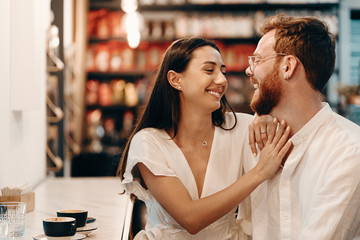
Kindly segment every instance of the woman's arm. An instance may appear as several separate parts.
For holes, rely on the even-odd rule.
[[[147,187],[155,198],[173,218],[191,234],[195,234],[220,218],[232,210],[243,200],[260,184],[267,179],[271,177],[278,171],[280,163],[292,144],[287,140],[290,130],[289,126],[285,131],[285,123],[283,122],[280,126],[278,131],[275,136],[270,136],[263,150],[257,165],[233,184],[227,188],[207,197],[196,200],[192,199],[185,187],[177,177],[156,176],[143,164],[139,163],[138,167]]]

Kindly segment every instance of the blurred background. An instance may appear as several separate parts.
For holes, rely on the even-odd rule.
[[[266,16],[281,13],[297,16],[317,16],[328,23],[337,40],[337,59],[335,71],[323,93],[324,98],[334,110],[360,125],[360,1],[354,0],[140,0],[0,0],[0,72],[2,76],[0,82],[0,186],[28,182],[34,186],[49,175],[59,177],[114,176],[122,149],[132,129],[139,110],[146,99],[152,86],[152,81],[166,48],[176,39],[188,36],[198,36],[214,39],[222,51],[223,59],[227,67],[229,87],[226,96],[236,111],[252,113],[248,105],[254,90],[244,72],[248,65],[248,55],[252,54],[260,37],[257,28]]]

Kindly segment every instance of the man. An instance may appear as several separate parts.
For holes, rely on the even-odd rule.
[[[250,196],[251,206],[252,236],[254,240],[302,239],[325,240],[360,239],[360,127],[332,111],[328,104],[321,101],[321,91],[332,74],[335,63],[335,40],[325,23],[313,17],[304,17],[298,18],[278,15],[266,19],[261,28],[263,35],[253,55],[249,57],[249,66],[246,71],[255,88],[255,92],[251,104],[252,109],[259,115],[269,114],[277,119],[286,121],[291,127],[291,137],[293,144],[293,148],[287,158],[283,168],[271,179],[259,186]],[[255,161],[247,161],[245,165],[245,172],[255,165]],[[261,129],[261,136],[265,135],[266,129]]]

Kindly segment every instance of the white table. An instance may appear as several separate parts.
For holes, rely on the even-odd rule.
[[[92,178],[48,178],[35,189],[35,210],[26,214],[26,220],[25,239],[30,240],[35,235],[43,233],[42,220],[49,217],[56,217],[56,211],[63,209],[84,209],[88,210],[88,216],[96,218],[94,225],[98,227],[96,231],[92,232],[86,239],[112,240],[121,239],[127,239],[129,226],[131,217],[132,203],[128,195],[125,194],[121,195],[122,190],[119,178],[113,177],[96,177]]]

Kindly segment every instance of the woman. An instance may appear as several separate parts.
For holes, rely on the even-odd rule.
[[[167,50],[156,77],[155,85],[149,100],[125,148],[119,167],[119,173],[123,179],[122,184],[127,193],[135,195],[146,204],[149,219],[145,230],[136,235],[135,239],[237,239],[238,232],[234,215],[237,205],[249,195],[260,183],[273,176],[278,169],[282,159],[291,145],[290,141],[286,142],[289,132],[283,121],[275,135],[275,127],[268,134],[268,140],[261,153],[258,164],[248,173],[241,177],[242,158],[253,156],[244,152],[245,148],[249,149],[247,128],[253,116],[245,114],[235,114],[228,104],[224,94],[227,88],[225,73],[226,69],[219,50],[213,42],[198,38],[176,40]],[[230,108],[231,112],[225,113],[226,107]]]

